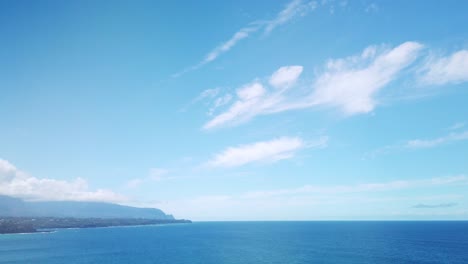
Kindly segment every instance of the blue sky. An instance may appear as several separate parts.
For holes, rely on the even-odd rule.
[[[180,218],[200,220],[445,219],[468,219],[468,30],[467,3],[460,1],[292,1],[207,1],[194,3],[171,1],[3,1],[0,5],[0,193],[30,200],[71,200],[106,201],[139,206],[158,207]]]

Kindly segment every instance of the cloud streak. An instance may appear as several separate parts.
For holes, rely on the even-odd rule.
[[[208,54],[206,56],[203,61],[201,61],[198,67],[213,61],[218,58],[221,54],[226,52],[236,45],[239,41],[248,37],[250,33],[254,32],[258,30],[258,26],[253,26],[255,27],[247,27],[242,29],[237,32],[227,41],[223,43],[217,47]]]
[[[305,16],[309,11],[314,10],[317,6],[316,1],[306,2],[302,0],[293,0],[286,5],[283,10],[278,13],[274,19],[270,20],[256,21],[252,22],[247,26],[242,28],[235,33],[230,38],[213,49],[197,64],[172,75],[172,77],[178,77],[188,72],[198,69],[207,64],[212,62],[222,55],[230,50],[242,40],[247,38],[258,31],[263,31],[267,35],[271,33],[276,28],[299,16]]]
[[[211,89],[207,89],[203,91],[197,96],[193,99],[192,98],[191,102],[186,105],[182,108],[179,110],[182,112],[184,112],[193,105],[205,100],[210,99],[216,98],[216,97],[221,91],[221,89],[219,88],[215,88]]]
[[[274,19],[266,22],[264,28],[265,35],[271,32],[277,27],[286,23],[294,18],[298,16],[303,16],[309,11],[316,9],[317,5],[316,1],[312,1],[305,3],[301,0],[293,0],[281,11],[277,15]]]
[[[457,130],[462,128],[466,125],[465,124],[464,122],[458,122],[456,123],[446,129],[450,130]]]
[[[438,204],[417,204],[413,206],[412,207],[412,208],[423,209],[427,209],[442,208],[446,208],[453,207],[459,205],[456,203],[442,203]]]
[[[269,163],[281,160],[292,158],[297,151],[309,147],[321,147],[325,146],[328,138],[324,137],[315,142],[306,142],[300,138],[296,137],[282,137],[268,141],[263,141],[234,147],[230,147],[215,155],[206,165],[210,167],[236,167],[246,165],[252,163]]]
[[[403,150],[409,150],[426,149],[433,148],[448,144],[455,142],[461,141],[468,140],[468,131],[464,131],[460,132],[452,132],[444,136],[439,137],[430,139],[417,139],[407,140],[406,142],[385,146],[381,148],[375,150],[365,155],[372,158],[373,158],[379,155],[389,153],[394,151]]]
[[[440,145],[447,144],[453,142],[459,141],[468,140],[468,131],[462,131],[464,132],[455,133],[451,133],[445,136],[437,138],[431,139],[418,139],[410,140],[403,146],[410,149],[429,148],[435,147]]]
[[[143,184],[153,182],[158,182],[163,180],[172,179],[174,178],[169,176],[168,177],[169,171],[169,170],[161,168],[151,168],[149,171],[148,176],[140,178],[136,178],[131,180],[126,183],[126,187],[132,189],[140,187]]]
[[[244,194],[244,197],[268,197],[290,195],[305,194],[309,193],[332,194],[352,193],[373,192],[388,191],[412,188],[422,188],[434,186],[449,185],[457,184],[458,185],[462,184],[464,185],[468,184],[468,177],[464,175],[460,175],[458,176],[442,177],[419,180],[402,180],[378,183],[371,183],[352,185],[318,186],[320,185],[307,185],[297,188],[256,191]]]
[[[421,76],[420,80],[423,84],[436,85],[451,84],[455,84],[464,82],[468,81],[468,50],[462,50],[455,52],[449,56],[443,57],[431,57],[422,68],[423,75]]]
[[[369,46],[359,55],[338,59],[332,59],[327,62],[323,71],[319,74],[314,82],[304,87],[299,87],[295,85],[303,71],[303,67],[299,65],[281,67],[269,77],[269,86],[258,80],[237,89],[237,98],[227,110],[215,116],[204,125],[204,130],[229,125],[235,125],[249,120],[259,115],[266,115],[296,109],[319,107],[333,107],[348,115],[367,113],[373,110],[378,103],[375,95],[392,81],[397,78],[399,74],[415,60],[423,46],[416,42],[406,42],[391,49],[375,46]],[[244,96],[248,93],[252,93],[256,96]]]

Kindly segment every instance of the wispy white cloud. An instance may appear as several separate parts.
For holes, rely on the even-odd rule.
[[[304,3],[302,0],[294,0],[289,3],[286,6],[282,11],[278,13],[276,17],[272,20],[265,22],[264,32],[267,34],[274,30],[277,27],[286,23],[294,18],[298,16],[304,16],[308,12],[317,8],[317,1],[312,1]]]
[[[321,0],[320,3],[321,6],[326,7],[331,15],[334,15],[338,8],[343,9],[347,7],[348,5],[348,1],[346,0]]]
[[[126,197],[105,189],[90,190],[87,181],[81,178],[77,178],[71,181],[59,180],[44,178],[38,178],[31,176],[24,172],[18,169],[12,164],[6,160],[0,159],[0,194],[12,196],[30,200],[54,200],[89,201],[117,202],[120,203],[129,201]]]
[[[460,132],[452,132],[446,135],[440,137],[429,139],[413,139],[402,142],[395,144],[385,146],[381,148],[375,150],[365,155],[366,158],[373,158],[380,155],[396,151],[407,150],[411,150],[432,148],[451,143],[455,142],[460,141],[468,140],[468,131],[464,131]]]
[[[208,116],[212,116],[218,109],[230,103],[233,98],[232,94],[227,93],[220,95],[223,90],[219,87],[216,88],[204,90],[182,108],[178,111],[184,112],[194,105],[202,103],[210,108],[207,112]]]
[[[412,208],[425,209],[442,208],[446,208],[453,207],[459,205],[456,203],[440,203],[438,204],[417,204],[413,206],[412,207]]]
[[[465,125],[465,123],[463,122],[458,122],[452,125],[453,126],[448,127],[448,130],[457,130],[464,127]]]
[[[301,138],[289,138],[285,137],[283,138],[276,139],[268,141],[259,142],[247,145],[243,145],[235,147],[230,147],[215,156],[212,160],[208,162],[208,165],[215,167],[234,167],[243,165],[254,162],[273,162],[279,160],[291,158],[297,150],[302,148],[306,145]]]
[[[237,90],[237,96],[242,100],[248,101],[249,100],[253,100],[253,99],[262,97],[266,92],[265,88],[259,83],[255,82],[253,83],[245,86]]]
[[[324,137],[315,142],[306,142],[300,138],[296,137],[283,137],[268,141],[263,141],[250,144],[233,147],[228,148],[213,157],[213,159],[206,164],[211,167],[235,167],[245,165],[250,163],[267,162],[274,162],[280,160],[292,158],[298,150],[308,147],[321,147],[325,146],[328,138]]]
[[[224,95],[219,97],[214,100],[213,104],[209,110],[208,113],[209,116],[212,116],[217,109],[225,105],[226,105],[232,100],[233,96],[230,94],[226,94]]]
[[[275,88],[282,89],[288,88],[295,84],[297,81],[303,70],[303,66],[286,66],[280,68],[274,73],[272,75],[269,80],[269,84],[273,87]]]
[[[215,116],[212,120],[205,124],[204,129],[208,129],[223,125],[231,121],[237,123],[247,120],[260,113],[264,110],[265,104],[265,99],[264,95],[268,92],[260,82],[254,82],[243,86],[236,91],[237,100],[224,112]]]
[[[168,176],[169,172],[169,170],[161,168],[151,168],[149,171],[148,175],[145,177],[132,179],[126,183],[126,187],[131,189],[139,187],[143,184],[151,182],[156,182],[169,179],[172,179],[173,177]]]
[[[367,48],[358,56],[354,56],[343,59],[329,60],[326,70],[315,82],[315,89],[312,97],[314,104],[327,105],[338,107],[346,114],[351,114],[366,113],[372,111],[375,107],[377,103],[375,98],[375,94],[389,83],[396,78],[399,73],[416,59],[423,45],[416,42],[406,42],[390,50],[379,51],[379,47],[371,46]]]
[[[172,77],[178,77],[186,73],[197,69],[217,59],[221,55],[229,51],[242,40],[248,38],[251,34],[263,30],[264,34],[268,34],[276,28],[284,24],[298,16],[305,16],[308,12],[313,10],[317,7],[317,3],[315,1],[305,2],[302,0],[293,0],[286,5],[284,9],[279,12],[274,19],[270,20],[255,21],[250,23],[248,26],[242,28],[235,33],[226,41],[222,43],[209,52],[198,64],[187,68],[177,73],[172,75]]]
[[[195,103],[206,98],[213,98],[219,94],[220,90],[220,88],[215,88],[211,89],[207,89],[203,91],[194,99],[193,99],[192,103]]]
[[[188,72],[198,69],[203,66],[215,60],[222,54],[229,51],[232,48],[240,41],[248,37],[252,33],[258,30],[260,26],[255,22],[254,25],[247,27],[241,29],[235,33],[230,39],[219,45],[207,54],[202,61],[197,64],[187,68],[183,70],[172,75],[172,77],[176,78]]]
[[[220,55],[228,51],[233,47],[241,40],[248,37],[250,33],[254,32],[258,30],[258,26],[251,26],[253,27],[249,27],[243,28],[237,32],[227,41],[223,43],[207,54],[203,61],[200,62],[199,66],[201,66],[214,60]]]
[[[404,147],[413,149],[420,148],[430,148],[456,141],[468,140],[468,131],[462,131],[464,132],[455,133],[451,133],[445,136],[440,137],[432,139],[415,139],[407,141]]]
[[[410,188],[421,188],[433,186],[447,185],[451,185],[455,184],[460,185],[464,185],[468,184],[468,177],[464,175],[460,175],[456,176],[442,177],[418,180],[401,180],[377,183],[370,183],[351,185],[335,185],[331,186],[311,185],[306,185],[296,188],[255,191],[244,194],[244,197],[266,197],[290,195],[309,193],[332,194],[353,193],[372,192],[376,192],[398,190]]]
[[[160,168],[153,168],[151,169],[150,170],[149,177],[153,180],[159,181],[160,180],[169,173],[169,170]]]
[[[457,83],[468,82],[468,50],[461,50],[456,52],[455,52],[449,56],[443,57],[432,56],[426,63],[422,68],[423,73],[420,80],[423,84],[440,85],[452,83],[456,84]]]
[[[128,188],[129,188],[133,189],[138,187],[142,185],[145,181],[145,179],[139,178],[135,178],[130,180],[124,185]]]
[[[383,47],[371,46],[367,48],[359,55],[338,59],[332,59],[327,62],[322,73],[318,75],[315,81],[304,89],[298,90],[295,84],[302,72],[302,66],[287,66],[279,68],[269,79],[269,83],[272,87],[265,86],[258,80],[242,87],[237,90],[237,98],[227,110],[215,116],[204,125],[203,129],[210,129],[228,124],[233,125],[249,120],[255,116],[276,113],[294,109],[327,106],[338,108],[347,115],[371,112],[378,103],[375,96],[378,92],[396,78],[400,72],[414,61],[417,57],[422,45],[416,42],[406,42],[392,49],[388,49]],[[254,93],[255,96],[243,96],[247,93]],[[279,87],[286,87],[290,89],[276,89]]]
[[[378,11],[379,10],[379,6],[375,3],[372,3],[368,5],[365,8],[365,12],[368,13],[373,13]]]
[[[221,90],[218,86],[217,88],[207,89],[204,90],[193,99],[186,105],[182,108],[180,110],[181,112],[185,112],[187,109],[201,101],[208,99],[212,99],[217,97],[216,96],[221,92]]]

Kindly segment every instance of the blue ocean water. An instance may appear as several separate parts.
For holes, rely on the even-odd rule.
[[[0,235],[0,263],[33,263],[37,264],[92,263],[106,264],[137,263],[156,263],[160,264],[197,263],[209,264],[238,263],[285,263],[289,264],[308,263],[468,263],[468,222],[198,222],[200,223],[157,226],[99,228],[89,229],[64,229],[51,233]]]

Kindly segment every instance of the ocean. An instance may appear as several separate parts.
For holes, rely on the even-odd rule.
[[[327,222],[196,222],[192,224],[180,224],[153,226],[76,229],[64,229],[48,233],[0,235],[0,263],[66,264],[79,263],[97,263],[101,264],[142,263],[172,264],[185,263],[195,264],[260,263],[304,264],[317,263],[371,263],[375,264],[392,263],[468,263],[468,221],[454,222],[445,221],[423,222],[387,222],[383,221],[367,222]]]

